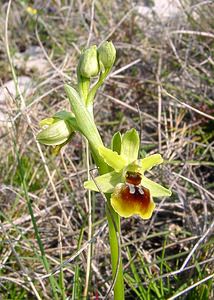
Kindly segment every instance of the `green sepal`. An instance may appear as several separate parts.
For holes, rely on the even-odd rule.
[[[58,122],[56,121],[62,120],[66,121],[74,130],[78,130],[78,127],[74,114],[70,113],[72,112],[62,111],[58,111],[54,116],[50,118],[46,118],[40,121],[39,123],[40,127],[46,127],[52,124]]]
[[[136,130],[134,129],[132,129],[128,131],[122,136],[121,153],[121,155],[127,158],[128,164],[133,162],[133,161],[137,160],[138,156],[139,146],[140,142],[139,140],[139,136]]]
[[[112,193],[116,185],[122,181],[122,173],[118,173],[114,171],[113,171],[97,177],[93,180],[88,181],[84,182],[84,188],[95,191],[100,191],[104,193]]]
[[[112,150],[107,148],[103,146],[101,147],[99,147],[98,150],[100,155],[109,166],[113,168],[116,172],[120,172],[126,166],[127,162],[125,158],[117,153],[116,151],[112,151]]]
[[[154,154],[152,155],[151,155],[140,160],[141,170],[142,173],[144,173],[144,171],[148,171],[149,170],[155,166],[160,164],[163,163],[163,159],[161,155],[159,154]]]
[[[149,189],[152,197],[167,197],[171,196],[172,192],[168,189],[158,184],[144,176],[142,176],[141,185],[148,189]]]
[[[112,138],[111,143],[111,149],[112,151],[116,151],[119,155],[121,151],[121,149],[122,137],[120,132],[119,131],[115,133]]]

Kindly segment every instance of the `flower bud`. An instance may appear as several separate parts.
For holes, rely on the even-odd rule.
[[[74,131],[72,127],[69,124],[69,123],[64,120],[55,118],[48,118],[43,120],[39,123],[45,128],[40,132],[39,132],[37,136],[37,140],[41,143],[47,145],[51,145],[53,146],[60,145],[68,141]]]
[[[94,45],[84,51],[80,58],[79,67],[80,74],[82,77],[89,78],[93,77],[98,75],[99,71],[99,66],[97,54],[97,49],[96,45]]]
[[[110,68],[113,66],[116,56],[116,50],[112,42],[110,42],[106,41],[99,47],[97,51],[98,51],[98,56],[100,64],[101,64],[101,62],[105,69]]]

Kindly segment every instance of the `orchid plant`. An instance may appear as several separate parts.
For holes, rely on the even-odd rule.
[[[105,42],[99,47],[94,45],[84,50],[81,54],[77,68],[77,74],[78,84],[76,89],[66,83],[65,90],[70,102],[72,112],[62,111],[56,113],[53,117],[44,119],[40,123],[42,128],[37,137],[39,142],[46,145],[53,145],[55,153],[58,153],[63,146],[71,141],[73,135],[77,132],[84,136],[89,142],[91,153],[100,175],[85,182],[84,187],[89,190],[105,193],[106,203],[106,212],[109,228],[109,233],[112,267],[112,273],[114,280],[114,300],[124,300],[124,290],[123,271],[118,238],[118,233],[120,233],[120,217],[129,217],[136,215],[144,219],[149,219],[156,207],[152,197],[165,197],[171,195],[171,191],[146,177],[145,173],[155,166],[161,164],[163,160],[160,154],[156,154],[140,159],[138,157],[140,142],[139,135],[135,129],[131,129],[122,135],[119,131],[113,135],[110,149],[105,147],[96,126],[93,114],[93,105],[96,92],[103,83],[110,72],[115,61],[116,55],[116,51],[112,42]],[[93,84],[94,80],[94,77],[98,79]]]

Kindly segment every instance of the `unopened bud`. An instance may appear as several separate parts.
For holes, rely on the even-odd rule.
[[[65,120],[53,118],[47,118],[49,119],[45,119],[39,123],[45,128],[40,132],[39,132],[37,136],[37,140],[41,143],[47,145],[51,145],[53,146],[60,145],[68,141],[74,131],[72,127]]]
[[[79,70],[82,77],[90,78],[98,75],[99,71],[99,66],[97,53],[97,49],[96,45],[94,45],[84,51],[80,58],[80,61]]]
[[[110,42],[106,41],[99,47],[97,51],[98,51],[98,56],[100,64],[101,64],[101,62],[105,69],[110,68],[113,66],[116,56],[116,50],[112,42]]]

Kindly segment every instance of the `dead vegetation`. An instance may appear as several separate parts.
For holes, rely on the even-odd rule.
[[[160,202],[156,199],[157,209],[151,220],[145,222],[136,217],[122,220],[122,248],[126,286],[126,299],[212,299],[213,253],[213,154],[213,88],[214,6],[212,1],[179,1],[180,7],[174,15],[164,16],[155,11],[144,11],[142,2],[152,7],[152,1],[77,1],[3,1],[0,5],[0,78],[1,82],[0,99],[1,142],[0,151],[0,215],[1,219],[0,262],[0,299],[52,299],[53,284],[44,275],[56,270],[62,271],[51,277],[57,282],[59,299],[80,299],[84,288],[88,241],[88,205],[87,194],[83,187],[83,183],[87,176],[87,168],[85,143],[77,134],[56,158],[52,156],[51,149],[37,144],[34,136],[39,129],[38,121],[62,109],[70,109],[63,88],[65,82],[76,82],[75,73],[76,63],[81,49],[88,44],[99,44],[105,39],[112,40],[117,48],[117,60],[113,71],[97,97],[95,107],[95,115],[101,134],[108,145],[113,133],[134,127],[141,132],[141,156],[160,152],[165,158],[165,165],[152,171],[151,176],[172,189],[173,196]],[[109,248],[103,198],[96,193],[93,197],[92,214],[94,235],[89,290],[89,299],[103,299],[111,283]],[[50,266],[45,271],[43,249]],[[7,85],[10,80],[14,81],[13,87]],[[173,296],[183,291],[181,298]],[[32,223],[32,214],[37,226]],[[64,262],[63,268],[56,269]],[[38,234],[42,245],[38,244]]]

